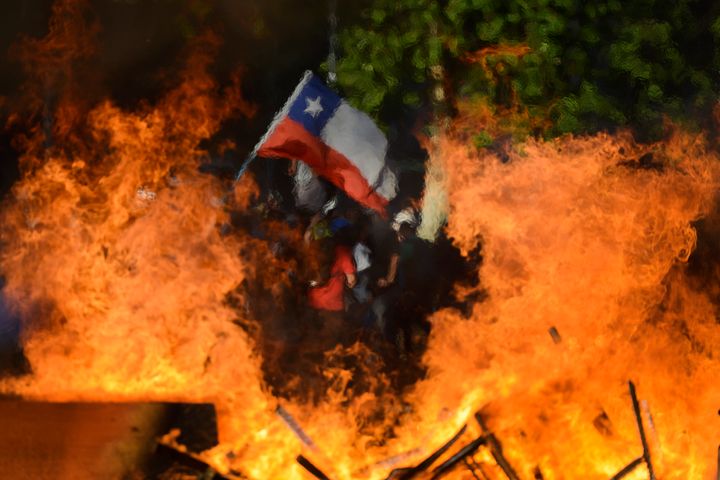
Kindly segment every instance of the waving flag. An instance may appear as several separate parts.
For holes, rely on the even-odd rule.
[[[310,166],[313,171],[347,193],[354,200],[383,214],[388,203],[396,194],[396,178],[386,165],[387,138],[367,115],[351,106],[308,70],[255,149],[258,156],[265,157],[280,157],[300,160]]]

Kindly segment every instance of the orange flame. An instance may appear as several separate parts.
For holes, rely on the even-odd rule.
[[[491,71],[487,63],[488,57],[493,56],[511,56],[521,58],[530,52],[531,50],[529,46],[522,44],[513,45],[505,44],[503,45],[491,45],[478,50],[467,55],[465,59],[468,62],[475,63],[479,63],[485,72],[490,75]]]
[[[718,181],[717,154],[708,151],[702,138],[677,132],[668,142],[652,145],[637,145],[628,134],[561,139],[549,143],[532,140],[512,146],[505,164],[490,150],[474,150],[461,137],[448,136],[441,141],[451,208],[447,231],[465,253],[481,245],[484,259],[478,275],[489,299],[475,305],[470,319],[451,309],[435,314],[429,349],[425,357],[430,369],[429,379],[417,386],[415,401],[436,411],[443,405],[458,411],[487,403],[494,422],[526,477],[537,464],[546,478],[608,478],[641,453],[625,387],[627,379],[635,379],[653,417],[657,469],[661,478],[710,478],[714,468],[716,443],[720,431],[716,413],[720,395],[716,383],[720,334],[711,297],[690,285],[685,263],[695,247],[696,233],[691,223],[710,211]],[[647,168],[633,161],[651,153],[656,162]],[[548,330],[555,326],[563,341],[554,344]],[[612,427],[596,427],[607,416]]]

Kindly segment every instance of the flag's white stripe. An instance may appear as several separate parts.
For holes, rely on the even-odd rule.
[[[387,140],[382,132],[366,114],[352,107],[347,102],[342,101],[321,132],[321,136],[324,143],[343,155],[355,165],[371,187],[375,185],[385,165],[385,157],[387,149]]]
[[[250,156],[255,158],[257,152],[273,133],[277,126],[284,118],[288,116],[290,108],[296,101],[305,85],[309,82],[313,74],[310,70],[304,72],[303,76],[291,95],[286,102],[281,110],[276,113],[272,122],[263,136],[255,146]]]
[[[392,200],[396,196],[398,187],[397,182],[396,176],[392,170],[386,166],[383,170],[381,177],[375,188],[376,192],[381,196],[387,200]]]

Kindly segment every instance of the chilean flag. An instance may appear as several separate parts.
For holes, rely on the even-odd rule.
[[[311,72],[307,71],[282,109],[277,115],[255,150],[258,156],[270,158],[281,157],[303,161],[319,175],[347,193],[347,195],[362,204],[384,215],[387,204],[396,194],[396,179],[385,163],[387,140],[385,136],[368,116],[348,104]]]

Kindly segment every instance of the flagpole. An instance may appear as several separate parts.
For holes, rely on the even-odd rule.
[[[336,55],[338,41],[337,34],[337,0],[329,0],[328,7],[329,29],[329,50],[327,60],[328,71],[327,78],[327,83],[330,88],[334,88],[337,80],[337,53]]]
[[[337,45],[338,41],[337,36],[337,0],[328,0],[329,40],[329,51],[327,60],[328,68],[327,82],[330,87],[334,87],[337,80],[336,66],[337,58]],[[274,129],[277,123],[278,118],[287,113],[287,109],[299,92],[304,84],[308,81],[311,74],[311,71],[306,71],[296,89],[286,103],[282,110],[276,114],[275,119],[264,136],[258,143],[253,150],[245,159],[234,180],[233,187],[237,184],[251,164],[257,156],[257,151],[259,147]]]
[[[287,100],[282,109],[278,112],[276,114],[272,122],[265,133],[244,161],[234,181],[233,186],[240,180],[252,162],[257,156],[257,152],[274,131],[277,126],[284,117],[288,114],[290,107],[301,93],[303,87],[311,80],[312,72],[308,70],[304,72],[304,73],[300,81],[291,95]]]
[[[233,186],[235,186],[240,180],[250,165],[257,157],[255,149],[245,158],[242,165],[240,169],[237,174],[234,181]]]

